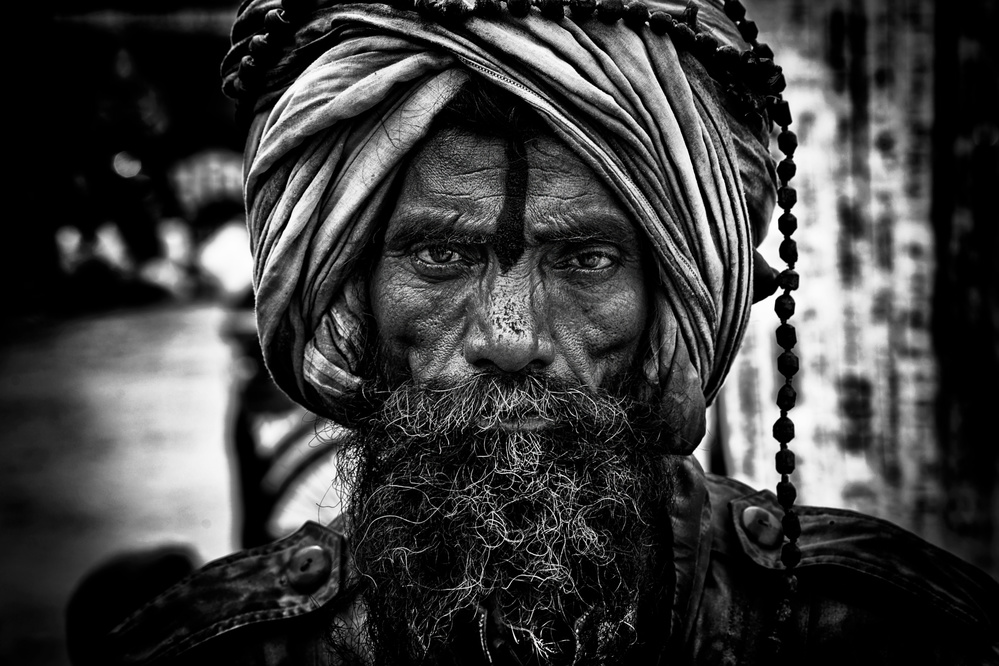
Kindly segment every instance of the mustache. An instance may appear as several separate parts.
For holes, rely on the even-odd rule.
[[[382,390],[378,398],[380,407],[369,420],[369,426],[391,434],[413,440],[437,439],[441,437],[466,437],[496,431],[505,425],[530,422],[563,434],[611,439],[626,436],[637,442],[665,441],[672,433],[668,416],[659,410],[658,389],[636,375],[628,375],[607,388],[591,388],[580,383],[538,374],[481,373],[460,379],[444,378],[426,382],[404,381],[392,388]]]

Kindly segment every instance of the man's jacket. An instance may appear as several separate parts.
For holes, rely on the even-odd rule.
[[[999,664],[999,584],[990,576],[890,523],[849,511],[800,506],[802,560],[797,569],[798,585],[777,663],[846,665]],[[334,529],[310,522],[288,538],[214,561],[174,585],[123,622],[101,642],[94,664],[190,664],[305,665],[339,663],[327,636],[331,622],[359,623],[356,602],[361,584],[351,571],[345,538]],[[785,578],[780,560],[782,509],[770,491],[757,491],[730,479],[703,473],[694,462],[684,466],[672,515],[676,580],[671,618],[662,618],[662,648],[655,663],[728,665],[774,663],[764,657],[764,644],[774,624]],[[468,655],[467,664],[490,663],[479,653]]]

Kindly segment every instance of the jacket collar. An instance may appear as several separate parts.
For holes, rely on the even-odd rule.
[[[692,626],[700,600],[710,560],[712,511],[703,470],[694,456],[687,456],[677,470],[674,504],[669,512],[673,531],[673,563],[675,575],[675,585],[670,624],[670,637],[666,652],[673,653],[683,645]]]

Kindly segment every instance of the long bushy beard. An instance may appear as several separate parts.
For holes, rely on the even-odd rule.
[[[387,393],[382,409],[343,450],[354,484],[347,509],[355,566],[370,583],[363,595],[370,648],[379,663],[469,663],[469,654],[494,656],[509,649],[525,664],[614,663],[639,644],[637,626],[664,597],[670,538],[668,513],[673,465],[661,421],[645,402],[528,376],[515,378],[479,375],[460,385],[403,385]],[[502,424],[547,422],[540,430],[509,430]]]

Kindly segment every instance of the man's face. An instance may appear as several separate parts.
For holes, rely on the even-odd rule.
[[[667,507],[672,497],[671,433],[663,425],[659,392],[635,371],[646,328],[647,308],[639,241],[623,209],[590,169],[551,136],[520,142],[447,129],[431,137],[408,165],[369,292],[377,328],[380,407],[344,446],[345,478],[354,478],[348,508],[355,567],[372,583],[364,594],[370,644],[383,663],[466,663],[461,656],[495,639],[517,648],[526,663],[589,663],[600,652],[622,653],[641,643],[635,631],[659,612],[670,537]]]
[[[637,235],[626,213],[590,168],[555,138],[543,136],[527,142],[475,135],[463,130],[448,130],[434,135],[410,163],[397,204],[387,226],[384,249],[371,286],[371,300],[384,358],[401,376],[423,382],[445,379],[456,382],[480,372],[537,373],[593,388],[633,367],[646,326],[647,300]]]

